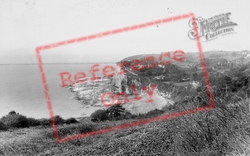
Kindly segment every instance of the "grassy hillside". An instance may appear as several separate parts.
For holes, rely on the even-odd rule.
[[[188,155],[192,156],[209,155],[230,155],[234,154],[238,155],[243,154],[250,155],[249,145],[250,139],[250,120],[249,101],[243,101],[237,104],[228,105],[223,101],[218,99],[215,104],[217,104],[215,109],[162,121],[155,122],[148,124],[108,133],[62,143],[56,143],[54,139],[50,128],[46,128],[20,129],[13,132],[2,132],[1,137],[5,138],[1,140],[0,149],[7,155]],[[109,121],[101,123],[90,123],[86,121],[79,124],[75,124],[66,126],[60,126],[59,131],[60,136],[66,136],[82,132],[82,133],[120,124],[135,121],[133,119],[118,121]],[[182,105],[176,105],[174,109],[178,109]],[[11,138],[12,135],[16,135],[15,139]]]

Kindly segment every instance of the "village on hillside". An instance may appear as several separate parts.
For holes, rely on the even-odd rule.
[[[145,105],[141,106],[138,101],[131,102],[133,98],[137,96],[137,94],[143,97],[149,97],[145,89],[152,89],[152,85],[157,86],[154,90],[155,99],[158,99],[167,105],[172,105],[175,103],[182,102],[188,98],[191,100],[199,98],[204,100],[208,98],[206,94],[207,93],[194,91],[193,95],[188,95],[182,96],[185,89],[196,88],[203,88],[200,90],[206,90],[206,87],[203,69],[200,62],[201,62],[200,56],[198,52],[186,53],[186,57],[181,61],[177,62],[172,61],[171,63],[163,65],[156,59],[155,61],[149,60],[148,62],[144,59],[149,56],[153,56],[158,59],[160,54],[146,54],[127,57],[117,63],[126,73],[121,75],[117,74],[107,77],[103,76],[101,80],[82,83],[77,83],[68,87],[75,95],[75,98],[80,101],[85,105],[98,106],[102,107],[106,104],[110,106],[114,104],[121,104],[128,107],[133,103],[133,109],[137,104],[138,111],[131,111],[129,112],[143,113],[139,111],[141,107],[145,107]],[[205,67],[208,72],[211,79],[211,85],[216,88],[216,82],[212,80],[219,75],[222,77],[229,77],[228,73],[235,68],[246,68],[244,72],[246,80],[250,76],[250,72],[247,65],[250,61],[250,51],[245,50],[237,52],[219,51],[204,52],[206,67]],[[133,60],[141,60],[142,64],[133,66]],[[156,106],[146,111],[163,108]],[[105,96],[107,92],[112,93],[113,98],[109,95]],[[232,75],[231,80],[238,79],[233,76]],[[141,70],[134,70],[135,67],[139,68]],[[182,92],[178,92],[177,90],[182,90]],[[145,100],[140,102],[142,103],[146,101]],[[146,67],[150,65],[150,68]],[[134,88],[130,87],[134,85]]]

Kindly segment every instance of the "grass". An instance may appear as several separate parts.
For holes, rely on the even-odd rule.
[[[216,108],[212,110],[189,115],[177,118],[152,123],[144,125],[94,136],[75,140],[59,144],[55,142],[50,128],[43,128],[21,129],[12,132],[8,132],[9,134],[17,134],[21,132],[26,133],[17,135],[19,138],[0,144],[0,149],[7,155],[188,155],[192,156],[209,155],[250,155],[249,142],[250,144],[250,122],[249,101],[243,101],[237,104],[229,105],[224,101],[215,99],[216,101]],[[117,125],[127,122],[135,121],[137,119],[129,119],[127,120],[102,122],[98,123],[91,123],[86,120],[82,123],[63,126],[59,126],[59,132],[60,136],[66,136],[99,129],[106,127]],[[7,135],[7,132],[0,133],[0,135]]]

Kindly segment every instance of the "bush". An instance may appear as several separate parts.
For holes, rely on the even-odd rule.
[[[37,126],[41,125],[40,121],[36,119],[32,118],[28,118],[28,122],[29,126]]]
[[[45,118],[37,120],[40,122],[40,125],[45,126],[50,126],[52,123],[52,118],[48,119]],[[65,123],[65,120],[61,117],[59,115],[55,115],[57,116],[54,116],[55,124],[57,125],[61,125]]]
[[[125,108],[121,107],[123,106],[119,104],[115,104],[113,105],[106,110],[106,112],[108,115],[109,119],[114,120],[122,118],[123,113],[124,115]]]
[[[0,122],[0,131],[6,131],[8,129],[6,125],[1,121]]]
[[[68,124],[74,123],[78,123],[78,121],[74,118],[69,118],[65,120],[65,123]]]
[[[65,121],[61,116],[57,115],[55,116],[54,117],[56,126],[57,125],[61,125],[65,123]],[[52,121],[52,118],[51,119]]]
[[[91,117],[91,121],[95,122],[104,121],[108,119],[108,115],[105,110],[99,110],[101,109],[97,110],[93,113],[92,113],[90,117]]]
[[[22,128],[29,127],[29,122],[26,116],[21,115],[17,114],[9,114],[7,115],[3,117],[2,117],[1,121],[9,128]]]
[[[37,120],[40,122],[40,125],[45,126],[50,126],[51,124],[50,120],[48,119],[43,119],[45,118]]]

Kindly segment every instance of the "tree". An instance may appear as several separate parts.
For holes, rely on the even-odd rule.
[[[11,111],[10,110],[9,115],[15,115],[18,114],[14,111]]]

